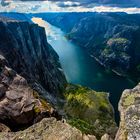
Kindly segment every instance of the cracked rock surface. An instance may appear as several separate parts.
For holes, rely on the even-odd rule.
[[[14,124],[20,125],[18,124],[28,124],[35,121],[39,116],[43,116],[43,114],[51,115],[52,112],[53,114],[53,109],[50,105],[49,103],[45,102],[45,100],[40,98],[37,92],[30,87],[27,82],[26,79],[19,75],[13,70],[5,65],[6,63],[6,61],[3,56],[0,56],[0,121],[2,122]]]
[[[116,140],[139,140],[140,138],[140,82],[134,89],[126,90],[123,93],[121,99],[119,103],[119,109],[121,117],[121,120],[119,130],[116,137]]]

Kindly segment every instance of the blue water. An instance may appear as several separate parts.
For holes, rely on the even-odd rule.
[[[65,38],[65,33],[58,28],[54,26],[51,25],[42,19],[37,18],[32,20],[37,23],[41,26],[45,27],[48,41],[58,54],[60,58],[60,61],[68,82],[76,84],[81,84],[81,85],[89,87],[97,91],[102,91],[109,92],[110,94],[110,100],[114,108],[116,121],[119,122],[119,120],[118,103],[123,90],[127,88],[132,88],[136,85],[132,81],[127,79],[123,77],[120,77],[113,73],[108,71],[97,62],[91,57],[90,57],[84,49],[74,44],[70,41]]]

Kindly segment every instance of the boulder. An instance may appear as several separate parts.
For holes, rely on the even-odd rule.
[[[139,140],[140,138],[140,84],[139,84],[133,89],[125,90],[123,93],[119,103],[119,107],[120,115],[121,119],[119,129],[117,133],[116,138],[115,140]]]
[[[108,134],[104,134],[101,138],[101,140],[113,140]]]

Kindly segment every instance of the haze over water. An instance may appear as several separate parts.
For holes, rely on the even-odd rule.
[[[110,93],[110,100],[115,110],[115,117],[117,122],[119,121],[118,102],[122,93],[123,90],[128,88],[132,88],[136,85],[133,82],[123,77],[120,77],[113,73],[106,70],[91,57],[90,57],[84,49],[74,44],[70,41],[65,38],[65,33],[58,28],[41,19],[42,18],[32,18],[32,21],[40,25],[41,26],[45,27],[48,41],[55,50],[59,56],[60,57],[60,61],[68,82],[75,84],[81,84],[81,85],[89,87],[97,91],[104,91]]]

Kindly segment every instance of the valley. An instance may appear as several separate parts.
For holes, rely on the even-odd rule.
[[[69,82],[74,84],[78,84],[89,87],[97,91],[102,91],[107,92],[110,94],[109,98],[115,110],[115,116],[117,123],[119,123],[119,119],[118,104],[119,101],[123,90],[127,88],[131,88],[135,86],[135,83],[127,78],[118,76],[112,72],[107,70],[96,61],[96,60],[89,56],[87,52],[82,48],[72,42],[65,37],[65,33],[59,28],[52,25],[47,22],[46,21],[36,17],[32,19],[33,22],[38,24],[46,29],[46,33],[48,37],[48,41],[58,54],[60,58],[60,62],[64,71],[65,74],[68,81]]]

